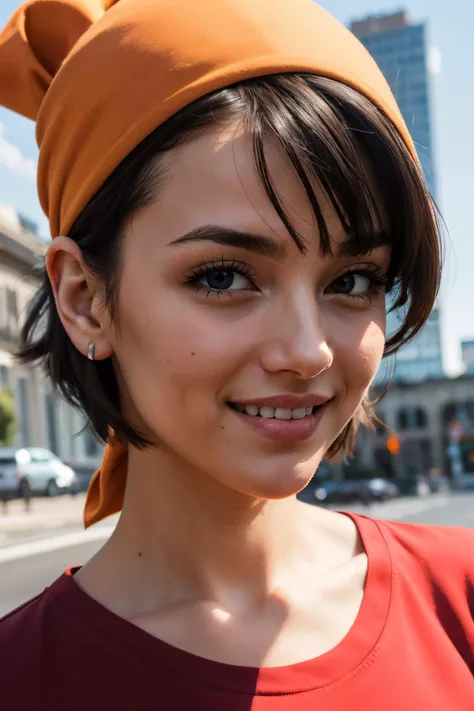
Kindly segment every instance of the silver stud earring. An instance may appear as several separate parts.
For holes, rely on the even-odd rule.
[[[88,354],[87,356],[89,360],[94,361],[95,345],[93,342],[90,342],[88,348]]]

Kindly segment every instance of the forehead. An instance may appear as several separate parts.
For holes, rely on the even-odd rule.
[[[276,211],[263,185],[256,166],[252,136],[244,132],[238,124],[215,130],[207,130],[196,138],[170,151],[166,157],[166,176],[159,190],[156,206],[164,220],[179,217],[180,228],[185,232],[210,222],[217,224],[231,225],[234,229],[251,230],[292,240]],[[265,156],[271,179],[285,213],[305,242],[313,243],[318,233],[315,216],[307,195],[289,159],[276,138],[267,137],[264,142]],[[318,201],[332,239],[336,243],[347,238],[336,211],[320,186],[314,185]]]

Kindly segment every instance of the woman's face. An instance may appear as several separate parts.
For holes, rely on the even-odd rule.
[[[230,488],[253,497],[273,499],[293,494],[306,485],[328,448],[356,411],[378,366],[384,347],[385,310],[384,281],[390,258],[390,247],[382,246],[363,256],[352,256],[343,230],[331,208],[321,199],[333,243],[333,256],[319,256],[317,228],[308,202],[287,159],[276,144],[268,143],[268,162],[283,205],[308,246],[306,254],[301,253],[276,214],[258,178],[249,137],[228,129],[207,133],[169,153],[166,159],[166,173],[157,201],[133,218],[125,237],[117,313],[120,328],[110,333],[126,416],[150,433],[159,446],[177,465],[206,474]]]

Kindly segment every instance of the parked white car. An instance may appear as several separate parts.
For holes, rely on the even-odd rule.
[[[0,499],[11,498],[19,495],[21,491],[27,491],[33,494],[45,494],[49,496],[55,496],[61,493],[72,492],[77,488],[77,477],[74,471],[48,450],[37,448],[14,448],[0,447]]]

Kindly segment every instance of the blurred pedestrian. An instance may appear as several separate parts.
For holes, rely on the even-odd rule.
[[[19,489],[20,497],[23,502],[25,512],[28,513],[31,511],[31,488],[28,480],[26,477],[22,477],[19,484]]]
[[[3,515],[7,515],[9,512],[9,493],[6,491],[2,491],[0,494],[0,499],[2,506],[2,511]]]
[[[54,238],[48,251],[43,285],[22,332],[22,361],[41,361],[64,396],[84,409],[99,437],[108,442],[102,466],[89,488],[85,514],[87,527],[121,510],[120,522],[104,548],[82,567],[70,569],[41,594],[0,623],[0,680],[5,708],[22,710],[145,709],[310,711],[428,709],[466,711],[474,706],[474,596],[473,531],[396,524],[309,506],[295,500],[324,456],[351,451],[358,427],[373,418],[367,391],[381,359],[423,328],[435,300],[441,275],[437,216],[410,137],[391,92],[373,60],[350,32],[310,0],[56,0],[30,0],[16,13],[0,38],[0,102],[37,122],[39,194]],[[385,340],[385,295],[393,287],[406,314],[398,333]]]

